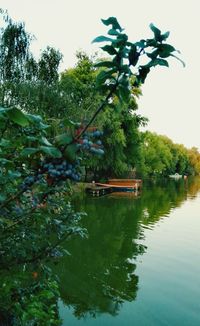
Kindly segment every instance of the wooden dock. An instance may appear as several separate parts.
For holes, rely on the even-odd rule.
[[[113,190],[111,186],[108,186],[106,187],[94,185],[93,184],[90,186],[85,188],[86,193],[87,193],[93,196],[94,197],[104,196],[105,195],[113,192]]]
[[[138,179],[110,179],[109,178],[108,183],[93,183],[85,189],[86,193],[87,193],[93,196],[97,196],[97,197],[101,196],[115,192],[115,193],[128,192],[133,193],[133,192],[137,193],[141,189],[142,185],[142,180]]]
[[[120,187],[120,185],[123,189],[123,187],[126,188],[126,187],[129,188],[129,187],[135,190],[137,190],[141,189],[142,185],[142,180],[140,179],[109,179],[108,181],[108,185],[110,185]]]

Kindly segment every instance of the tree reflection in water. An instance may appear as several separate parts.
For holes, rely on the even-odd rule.
[[[67,305],[73,307],[74,311],[74,315],[78,318],[84,317],[89,314],[94,317],[102,313],[108,313],[114,316],[119,312],[120,308],[124,301],[132,301],[136,299],[139,283],[139,279],[135,271],[136,267],[137,257],[143,254],[147,248],[141,243],[141,239],[144,239],[144,227],[148,226],[152,228],[161,218],[165,218],[173,208],[180,206],[182,202],[186,200],[187,196],[192,197],[196,195],[200,188],[200,179],[196,177],[193,181],[187,180],[188,181],[181,180],[177,182],[173,180],[167,180],[163,183],[152,184],[147,184],[139,198],[106,196],[99,198],[92,198],[84,197],[75,201],[75,205],[78,210],[86,211],[87,215],[82,222],[83,226],[87,228],[88,232],[88,239],[72,239],[66,244],[66,248],[70,253],[70,255],[62,258],[60,262],[54,267],[55,273],[59,276],[60,280],[61,300]]]

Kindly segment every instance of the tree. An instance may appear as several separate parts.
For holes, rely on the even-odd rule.
[[[142,158],[139,171],[144,175],[149,176],[169,176],[167,175],[178,173],[183,175],[198,174],[198,170],[199,154],[196,148],[188,150],[184,145],[180,144],[176,144],[171,141],[168,137],[154,133],[149,132],[145,132],[143,135],[142,154]]]
[[[33,38],[25,29],[24,23],[19,23],[13,22],[6,12],[1,11],[5,25],[1,28],[0,33],[0,105],[7,107],[10,107],[16,105],[25,110],[34,113],[39,113],[43,115],[50,116],[61,107],[59,94],[58,83],[59,76],[58,71],[59,65],[62,59],[61,53],[53,48],[49,47],[42,52],[41,56],[37,62],[30,51],[30,45]]]
[[[199,176],[200,172],[200,154],[197,148],[196,147],[192,147],[192,148],[188,150],[188,153],[190,165],[191,167],[190,174],[198,174]]]
[[[95,59],[91,58],[85,53],[81,52],[77,52],[77,63],[75,67],[67,70],[61,73],[60,84],[60,90],[63,103],[62,111],[62,115],[66,115],[72,119],[79,122],[81,121],[84,123],[89,120],[92,115],[95,111],[99,104],[102,99],[102,95],[97,90],[95,86],[96,81],[96,77],[98,73],[97,69],[95,69],[94,65]]]
[[[168,146],[163,141],[162,137],[154,133],[149,132],[145,132],[143,136],[142,156],[143,158],[143,173],[148,175],[151,176],[167,175],[172,163],[172,155]]]
[[[123,177],[125,176],[138,166],[141,160],[141,144],[142,140],[141,135],[139,131],[139,126],[146,124],[147,119],[141,116],[136,113],[137,107],[135,100],[131,99],[128,104],[124,105],[118,103],[118,109],[113,112],[112,108],[108,107],[102,115],[102,125],[103,135],[102,139],[104,147],[105,153],[105,157],[97,162],[96,165],[97,170],[100,177]]]

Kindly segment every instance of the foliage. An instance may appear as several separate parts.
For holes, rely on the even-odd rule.
[[[60,111],[64,115],[68,116],[73,120],[79,122],[85,123],[94,113],[96,109],[99,105],[102,99],[102,95],[99,93],[95,87],[96,78],[98,71],[94,66],[94,58],[90,58],[86,53],[82,52],[78,52],[76,56],[78,61],[75,67],[68,69],[61,74],[60,83],[59,82],[63,105]]]
[[[100,177],[110,177],[112,176],[123,177],[135,169],[139,163],[141,159],[140,155],[141,151],[141,143],[142,139],[139,130],[139,126],[146,124],[146,119],[135,113],[137,107],[134,101],[130,101],[128,105],[120,106],[120,110],[117,110],[113,115],[112,109],[108,107],[105,111],[102,116],[103,120],[102,123],[103,135],[102,140],[104,148],[105,153],[105,157],[97,161],[96,168],[96,174]]]
[[[147,176],[166,176],[177,173],[185,175],[195,174],[199,174],[199,167],[200,153],[195,148],[189,149],[180,144],[173,143],[170,139],[165,136],[158,135],[147,131],[148,132],[143,133],[143,138],[141,155],[142,159],[141,162],[140,167],[138,167],[140,173]]]
[[[34,37],[26,32],[24,23],[19,23],[13,22],[6,12],[1,11],[4,21],[4,25],[0,30],[0,101],[0,105],[7,107],[16,105],[32,113],[39,113],[43,115],[51,115],[53,111],[61,106],[58,94],[58,80],[59,76],[58,72],[58,68],[62,58],[61,53],[53,48],[49,47],[42,51],[41,56],[37,62],[30,51],[30,44]]]

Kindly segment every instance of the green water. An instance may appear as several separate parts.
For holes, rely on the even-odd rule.
[[[122,196],[107,196],[99,198],[91,198],[85,197],[74,201],[77,209],[86,211],[88,215],[82,220],[82,225],[87,228],[89,237],[84,239],[75,238],[65,245],[71,255],[65,258],[55,267],[55,271],[60,277],[61,298],[59,303],[63,326],[102,325],[137,325],[141,326],[166,325],[196,326],[200,324],[200,179],[196,178],[192,180],[183,181],[167,180],[163,183],[146,185],[138,197]]]

